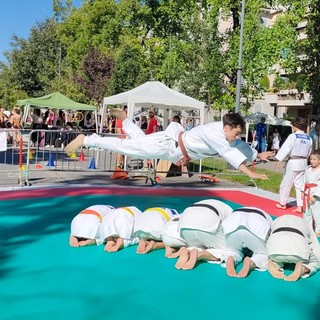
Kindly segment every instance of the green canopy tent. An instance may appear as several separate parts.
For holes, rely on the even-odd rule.
[[[59,92],[56,92],[51,94],[36,98],[31,98],[20,100],[18,100],[16,104],[22,106],[26,106],[24,114],[24,121],[25,121],[29,112],[30,106],[34,106],[46,108],[57,109],[62,109],[67,111],[70,110],[74,111],[79,110],[91,111],[95,111],[95,119],[97,124],[97,107],[95,106],[85,104],[76,102],[70,99]]]

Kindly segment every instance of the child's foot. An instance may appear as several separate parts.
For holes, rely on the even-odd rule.
[[[82,146],[83,146],[84,142],[85,135],[81,134],[80,134],[66,146],[65,151],[66,154],[69,155],[73,152],[74,152],[79,148]]]
[[[74,236],[70,236],[69,241],[69,245],[73,247],[79,247],[79,243],[78,239]]]
[[[244,261],[243,262],[243,266],[242,268],[237,275],[238,278],[242,278],[247,277],[250,272],[255,266],[254,262],[248,257],[245,257]]]
[[[226,271],[228,276],[231,277],[236,277],[237,275],[235,267],[235,262],[233,257],[231,256],[229,257],[228,258],[226,262]]]
[[[283,205],[279,203],[277,203],[276,206],[276,208],[284,210],[286,209],[286,205]]]
[[[297,208],[292,210],[292,212],[297,213],[302,213],[302,208],[298,206]]]

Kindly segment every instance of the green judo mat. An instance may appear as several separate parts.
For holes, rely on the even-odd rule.
[[[168,259],[164,257],[164,250],[153,251],[145,255],[136,255],[136,245],[114,253],[105,253],[102,246],[71,248],[68,244],[71,220],[79,211],[93,204],[109,204],[116,207],[135,205],[141,210],[157,206],[174,208],[181,212],[195,201],[203,200],[205,197],[187,197],[87,195],[83,196],[1,200],[0,303],[0,319],[5,320],[21,319],[42,320],[56,319],[81,320],[152,319],[156,320],[169,319],[263,319],[320,320],[320,272],[309,278],[292,283],[272,278],[268,272],[253,271],[246,279],[230,278],[226,275],[225,269],[218,265],[207,263],[198,264],[193,270],[185,271],[175,269],[176,259]],[[227,203],[234,208],[239,206],[235,203]]]

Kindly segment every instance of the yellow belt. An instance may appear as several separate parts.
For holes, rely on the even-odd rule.
[[[123,207],[121,208],[128,212],[133,216],[135,216],[134,211],[127,207]]]
[[[169,221],[170,219],[169,215],[168,214],[164,209],[160,208],[156,208],[158,207],[154,208],[149,208],[145,210],[145,212],[154,211],[156,211],[160,213],[165,217],[166,221]]]

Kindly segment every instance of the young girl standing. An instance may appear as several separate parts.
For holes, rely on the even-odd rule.
[[[305,182],[304,189],[302,193],[303,204],[303,216],[305,220],[311,227],[313,230],[313,219],[315,224],[315,232],[317,237],[320,237],[320,149],[313,151],[310,156],[310,166],[307,167],[304,178]]]

